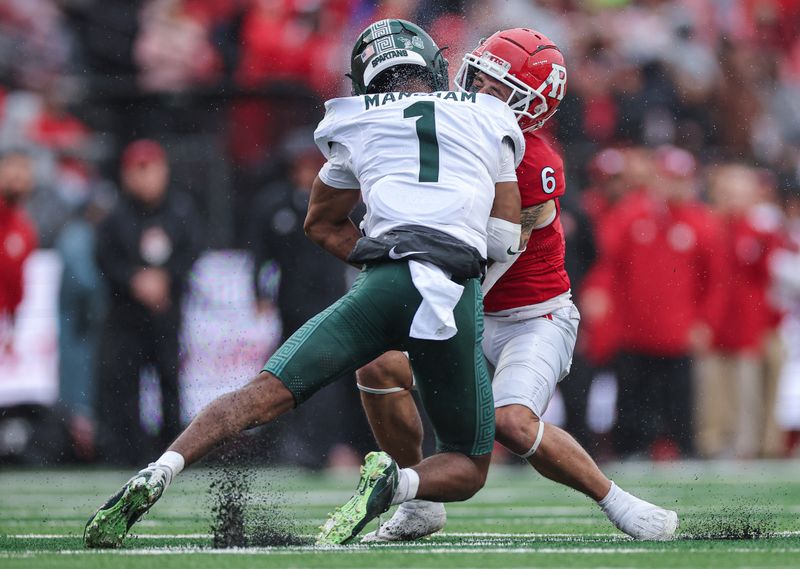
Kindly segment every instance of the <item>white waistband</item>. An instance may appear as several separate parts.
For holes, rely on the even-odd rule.
[[[573,305],[571,298],[571,289],[567,291],[543,302],[531,305],[523,306],[490,313],[486,313],[486,317],[517,319],[525,319],[541,317],[551,313],[559,309],[569,307]]]

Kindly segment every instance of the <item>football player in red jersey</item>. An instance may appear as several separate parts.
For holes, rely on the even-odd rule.
[[[644,501],[620,489],[602,473],[584,449],[568,433],[553,425],[546,426],[541,419],[560,381],[569,373],[580,315],[571,298],[569,278],[564,267],[565,246],[558,199],[566,191],[562,158],[544,136],[536,132],[556,111],[565,94],[567,75],[562,53],[546,36],[533,30],[520,28],[496,32],[465,57],[455,80],[458,89],[488,93],[507,101],[517,115],[526,139],[526,153],[517,171],[522,201],[522,251],[509,263],[495,263],[489,268],[483,284],[485,315],[484,354],[494,370],[493,387],[496,416],[496,439],[512,452],[527,460],[540,474],[592,497],[616,527],[637,539],[671,539],[678,526],[677,514]],[[418,463],[421,459],[422,426],[410,392],[414,384],[408,360],[400,352],[388,352],[357,372],[363,403],[378,443],[401,465]],[[366,537],[364,541],[390,541],[416,539],[442,529],[447,516],[442,504],[416,500],[403,504],[388,521]]]

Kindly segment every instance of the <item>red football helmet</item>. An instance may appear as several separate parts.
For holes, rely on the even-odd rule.
[[[455,77],[455,84],[459,90],[470,91],[475,73],[479,71],[496,79],[513,90],[507,102],[517,117],[522,131],[538,129],[555,113],[566,92],[567,75],[564,59],[558,47],[548,38],[537,31],[525,28],[515,28],[497,32],[485,40],[471,53],[465,55],[462,64]]]

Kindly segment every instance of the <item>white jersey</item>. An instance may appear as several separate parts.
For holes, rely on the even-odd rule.
[[[363,229],[367,236],[378,237],[400,225],[421,225],[445,232],[474,247],[486,258],[487,224],[494,198],[495,182],[516,181],[515,169],[524,154],[525,142],[514,115],[505,103],[490,95],[471,93],[438,92],[434,93],[386,93],[334,99],[326,102],[326,115],[315,131],[315,141],[328,160],[319,176],[328,186],[344,189],[360,188],[367,210]]]

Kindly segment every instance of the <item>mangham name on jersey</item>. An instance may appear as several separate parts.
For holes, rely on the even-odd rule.
[[[445,92],[425,93],[409,93],[405,92],[395,93],[391,92],[382,94],[363,95],[365,110],[375,107],[399,101],[405,98],[432,97],[459,102],[465,102],[476,103],[477,99],[476,93],[468,92],[456,92],[449,91]]]

